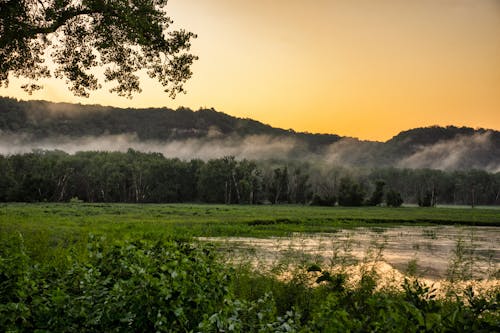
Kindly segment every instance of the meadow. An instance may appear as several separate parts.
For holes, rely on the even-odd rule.
[[[462,225],[477,226],[500,226],[500,210],[485,208],[438,208],[407,207],[401,208],[371,207],[318,207],[299,205],[262,205],[258,206],[242,205],[170,204],[116,204],[102,203],[98,204],[82,203],[41,203],[31,204],[23,203],[7,204],[0,204],[0,224],[2,228],[11,228],[25,232],[50,231],[55,235],[72,235],[94,233],[104,233],[109,237],[114,235],[122,237],[128,234],[145,234],[168,235],[182,237],[247,236],[258,237],[285,236],[298,232],[310,233],[329,232],[344,228],[388,226]]]
[[[215,332],[323,332],[365,331],[400,332],[494,331],[500,324],[497,244],[500,210],[481,208],[359,207],[355,208],[285,205],[271,206],[172,204],[7,203],[0,206],[0,330],[5,331],[74,331],[91,332],[114,331]],[[427,280],[417,257],[395,266],[402,274],[396,285],[385,285],[381,262],[400,252],[405,244],[414,252],[425,248],[424,256],[442,257],[447,285],[443,292]],[[479,289],[473,280],[492,281],[488,289]],[[328,255],[317,251],[321,243],[329,249]],[[447,255],[439,254],[440,243],[448,249]],[[464,230],[463,237],[450,237],[457,230]],[[477,269],[488,274],[474,274]]]

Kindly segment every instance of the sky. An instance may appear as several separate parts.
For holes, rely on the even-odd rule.
[[[186,85],[187,93],[171,100],[159,84],[144,76],[142,83],[143,92],[131,100],[111,94],[105,89],[92,93],[89,99],[73,97],[61,80],[42,81],[45,89],[30,96],[19,89],[21,82],[12,78],[9,88],[0,88],[0,95],[26,99],[41,99],[59,102],[111,105],[121,107],[169,107],[212,108],[234,116],[258,120],[276,127],[316,133],[330,133],[370,140],[385,141],[403,130],[422,126],[449,125],[490,128],[500,130],[500,0],[251,0],[170,0],[168,6],[175,27],[181,27],[198,34],[191,51],[200,57],[192,68],[194,75]]]

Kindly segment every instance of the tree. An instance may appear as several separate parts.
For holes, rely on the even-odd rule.
[[[234,198],[238,195],[234,185],[236,183],[234,177],[234,172],[237,162],[233,156],[228,156],[223,158],[210,160],[201,167],[200,170],[198,182],[198,190],[202,200],[211,203],[222,203],[229,204],[233,202]]]
[[[278,204],[284,202],[288,202],[288,194],[289,190],[288,186],[289,182],[288,170],[286,166],[282,170],[281,168],[277,168],[273,170],[273,174],[268,184],[269,200],[272,204]]]
[[[335,206],[337,199],[335,196],[330,196],[322,197],[321,195],[317,194],[315,194],[312,198],[312,200],[310,204],[313,206]]]
[[[345,177],[340,180],[339,189],[338,199],[339,205],[344,206],[362,206],[365,194],[365,193],[361,185],[357,182],[348,177]]]
[[[399,207],[403,204],[403,200],[400,193],[392,189],[386,193],[386,202],[387,206],[392,207]]]
[[[338,179],[343,171],[338,168],[333,168],[329,170],[324,170],[318,169],[313,171],[311,175],[312,180],[313,192],[314,194],[312,198],[311,205],[328,206],[335,206],[337,199],[337,195]]]
[[[255,162],[244,159],[244,160],[238,162],[235,169],[233,173],[233,179],[235,179],[235,188],[237,189],[238,199],[237,203],[244,203],[253,204],[259,201],[259,196],[262,189],[262,178],[260,172]]]
[[[297,167],[291,173],[289,177],[289,183],[288,187],[289,191],[289,201],[292,203],[300,203],[304,204],[308,202],[311,197],[311,192],[310,188],[311,186],[309,182],[309,173],[303,172],[301,168]]]
[[[42,87],[34,82],[39,79],[54,76],[58,78],[65,78],[70,90],[77,96],[89,97],[89,91],[101,88],[101,84],[91,70],[97,67],[103,67],[105,81],[118,83],[110,91],[130,98],[133,92],[141,92],[139,78],[135,73],[145,68],[149,76],[158,80],[173,99],[177,93],[184,92],[183,84],[193,75],[190,69],[193,62],[197,57],[189,53],[191,39],[197,37],[193,33],[182,30],[166,31],[173,22],[167,15],[166,10],[167,0],[8,0],[0,0],[0,87],[9,85],[9,74],[28,79],[29,83],[22,86],[29,94]],[[47,56],[51,57],[57,68],[52,72],[44,63]]]
[[[431,191],[426,191],[423,195],[423,196],[419,194],[418,199],[418,205],[421,207],[433,207],[435,206],[435,202],[434,197],[435,199],[434,193]]]
[[[9,200],[13,194],[13,189],[15,189],[16,185],[15,181],[13,177],[14,171],[7,158],[1,155],[0,156],[0,176],[0,192],[0,201],[4,202]]]
[[[375,183],[375,189],[371,197],[368,201],[368,205],[372,206],[376,206],[381,204],[383,200],[384,194],[384,190],[385,182],[382,180],[377,180]]]

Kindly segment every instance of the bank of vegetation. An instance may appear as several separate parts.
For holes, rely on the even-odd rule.
[[[193,236],[282,236],[294,232],[333,232],[339,228],[363,225],[390,225],[396,221],[414,223],[421,219],[429,221],[473,221],[494,224],[499,214],[494,209],[368,208],[330,208],[281,205],[161,205],[89,203],[75,203],[0,204],[0,331],[79,332],[129,331],[188,332],[335,332],[355,331],[408,332],[493,332],[499,324],[498,288],[482,294],[471,285],[464,289],[454,288],[445,297],[438,297],[433,287],[411,278],[399,288],[379,289],[380,278],[375,271],[367,270],[357,283],[351,284],[345,272],[331,272],[321,263],[292,261],[286,279],[281,279],[271,270],[257,270],[251,265],[228,263],[222,248],[195,240]],[[280,262],[274,269],[283,270]]]
[[[488,294],[477,294],[472,286],[462,290],[452,290],[446,297],[436,298],[434,289],[414,279],[407,279],[401,289],[377,289],[378,276],[367,270],[356,285],[348,285],[345,273],[330,274],[317,265],[304,266],[294,270],[286,281],[245,267],[224,266],[213,247],[184,239],[147,235],[111,237],[75,234],[71,237],[58,238],[57,234],[46,232],[16,232],[3,228],[0,238],[0,330],[7,332],[112,332],[344,332],[349,331],[398,332],[493,332],[499,327],[498,290]],[[311,275],[317,279],[311,284]]]

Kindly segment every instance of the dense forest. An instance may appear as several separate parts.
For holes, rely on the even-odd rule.
[[[205,161],[196,159],[188,161],[168,158],[158,153],[144,153],[129,149],[127,153],[115,152],[80,152],[72,155],[59,151],[39,151],[23,154],[0,156],[0,201],[38,202],[43,201],[62,202],[81,200],[88,202],[143,202],[147,203],[194,202],[237,204],[280,204],[284,203],[301,204],[357,206],[362,205],[380,205],[399,206],[402,202],[430,206],[439,204],[482,205],[500,205],[500,173],[489,173],[483,170],[445,171],[426,169],[410,169],[384,168],[356,170],[340,167],[327,167],[305,162],[287,163],[238,159],[227,157]]]
[[[19,101],[8,98],[0,98],[0,152],[4,155],[29,152],[34,149],[52,150],[56,149],[73,153],[84,150],[117,151],[125,152],[130,148],[144,152],[159,152],[170,158],[175,157],[186,160],[197,158],[205,160],[227,156],[235,156],[238,160],[247,159],[259,160],[273,158],[298,162],[305,160],[328,165],[340,165],[359,168],[371,168],[392,167],[416,169],[423,168],[446,170],[458,170],[479,169],[494,173],[500,171],[500,131],[453,126],[417,128],[402,132],[386,142],[365,141],[331,134],[319,134],[303,133],[272,127],[254,120],[233,117],[213,109],[202,109],[195,111],[185,108],[174,110],[163,108],[135,109],[124,109],[94,105],[81,105],[40,101]]]

